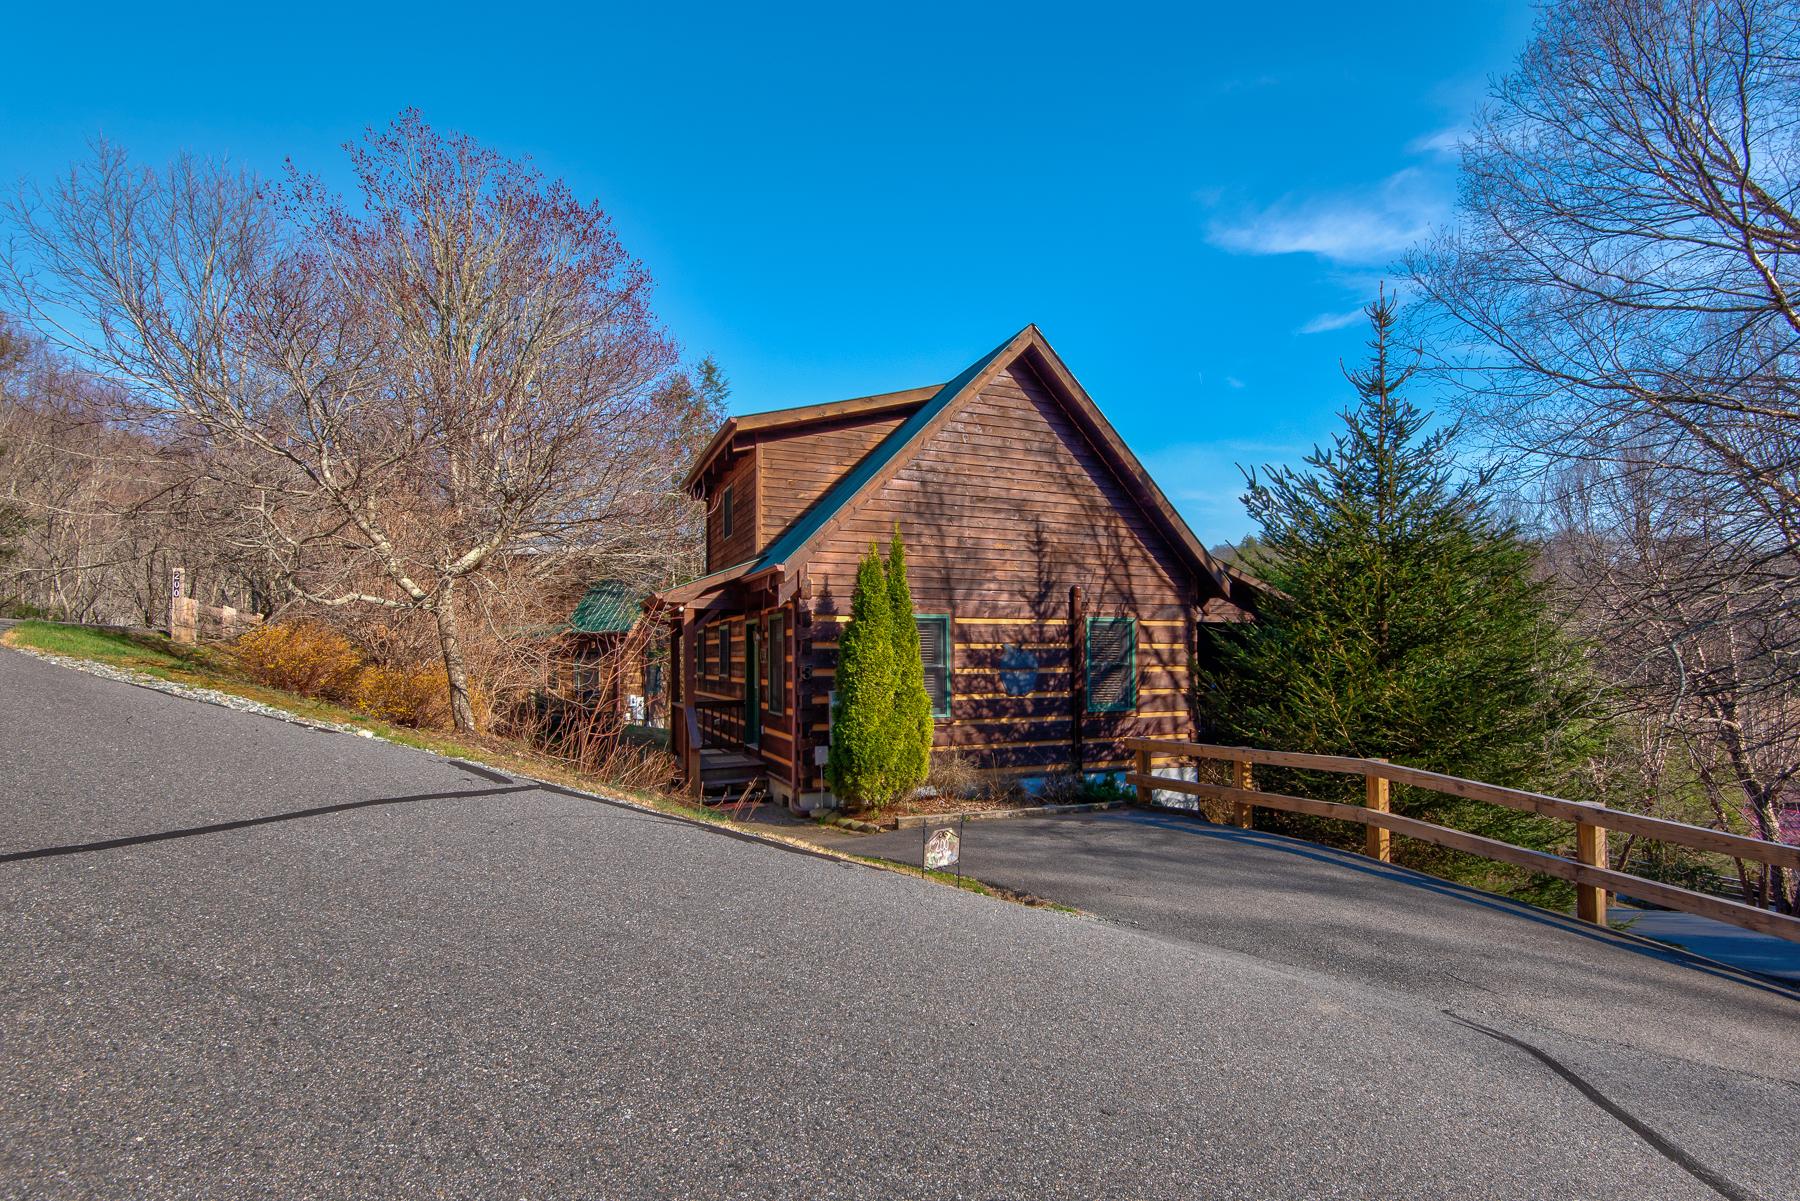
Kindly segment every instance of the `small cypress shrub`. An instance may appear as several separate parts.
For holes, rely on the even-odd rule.
[[[892,796],[887,746],[895,676],[890,591],[878,550],[873,543],[859,565],[852,597],[850,620],[840,632],[831,739],[825,775],[837,798],[854,807],[878,807]]]
[[[925,784],[929,773],[934,728],[930,697],[925,685],[919,636],[908,578],[904,544],[897,522],[891,540],[886,570],[892,635],[895,688],[886,737],[892,797],[899,798]]]

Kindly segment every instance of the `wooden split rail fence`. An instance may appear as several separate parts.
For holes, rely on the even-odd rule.
[[[1607,837],[1610,830],[1800,872],[1800,847],[1777,843],[1560,798],[1397,765],[1383,760],[1274,751],[1164,740],[1128,739],[1124,743],[1135,755],[1137,764],[1126,780],[1136,787],[1139,803],[1150,805],[1157,790],[1231,803],[1234,824],[1248,829],[1255,806],[1358,823],[1365,827],[1365,853],[1383,862],[1391,861],[1391,836],[1396,834],[1521,867],[1576,884],[1578,914],[1585,921],[1606,925],[1607,892],[1622,893],[1652,904],[1700,915],[1800,943],[1800,919],[1612,869],[1607,858]],[[1393,782],[1573,822],[1578,836],[1574,860],[1390,812],[1389,789]],[[1363,806],[1257,791],[1252,771],[1256,765],[1363,776],[1366,784]],[[1231,764],[1231,784],[1220,786],[1153,774],[1156,759],[1218,760]]]
[[[177,596],[171,598],[169,616],[169,635],[172,642],[193,645],[201,638],[229,639],[262,622],[263,616],[227,606],[202,606],[196,598]]]

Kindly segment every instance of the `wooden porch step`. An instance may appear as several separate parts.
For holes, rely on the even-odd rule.
[[[766,775],[767,766],[759,757],[745,752],[721,748],[706,748],[701,751],[701,792],[706,795],[740,792],[745,785]]]
[[[764,765],[760,758],[747,752],[724,748],[702,748],[701,753],[701,764],[703,772],[715,769],[746,768],[762,769]]]

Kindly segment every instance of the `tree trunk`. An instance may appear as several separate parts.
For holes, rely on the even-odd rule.
[[[1765,908],[1773,901],[1778,912],[1792,912],[1793,906],[1788,890],[1785,869],[1779,865],[1769,864],[1763,868],[1765,884],[1762,903]],[[1759,835],[1767,841],[1778,843],[1783,841],[1779,814],[1768,791],[1764,790],[1756,797],[1754,808]]]
[[[475,732],[476,726],[470,696],[466,663],[460,641],[453,584],[446,582],[434,611],[448,683],[450,710],[454,728],[460,732]]]

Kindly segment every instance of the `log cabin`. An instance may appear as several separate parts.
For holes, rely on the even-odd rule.
[[[663,651],[642,610],[645,593],[616,578],[593,581],[577,602],[550,652],[550,677],[545,688],[551,696],[568,698],[572,703],[619,726],[634,724],[661,727],[667,722]]]
[[[690,792],[723,791],[761,780],[775,798],[800,811],[833,807],[823,769],[829,743],[838,632],[847,619],[857,562],[873,541],[884,548],[896,522],[905,540],[926,679],[936,718],[934,754],[965,753],[979,770],[1032,779],[1063,771],[1112,772],[1127,767],[1124,737],[1195,737],[1191,679],[1201,623],[1246,620],[1253,612],[1257,584],[1211,557],[1035,326],[1029,326],[944,384],[727,419],[698,457],[685,484],[707,507],[706,574],[651,598],[649,611],[668,626],[671,672],[671,744]]]

